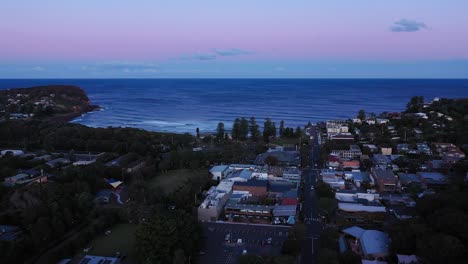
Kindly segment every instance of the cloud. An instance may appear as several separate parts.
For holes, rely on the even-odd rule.
[[[214,51],[217,55],[222,56],[230,56],[247,55],[252,53],[250,51],[246,51],[241,49],[233,48],[229,48],[231,49],[214,49]]]
[[[31,69],[36,72],[40,72],[45,70],[45,68],[40,66],[36,66]]]
[[[90,70],[95,71],[95,70],[107,72],[113,72],[136,73],[157,73],[161,71],[160,66],[154,63],[148,62],[135,62],[119,61],[114,62],[99,62],[94,65],[90,66],[86,65],[80,68],[83,70]]]
[[[197,60],[204,60],[202,61],[209,60],[213,60],[217,58],[216,54],[210,53],[196,53],[191,56],[192,59]]]
[[[234,48],[223,49],[215,48],[211,50],[213,51],[203,52],[199,52],[189,55],[185,55],[178,58],[176,59],[189,60],[194,60],[205,61],[218,59],[222,57],[233,56],[247,55],[252,53],[252,52],[240,49]]]
[[[423,29],[428,29],[427,25],[424,23],[406,19],[402,19],[398,21],[394,23],[395,24],[389,28],[393,32],[414,32],[419,31]]]

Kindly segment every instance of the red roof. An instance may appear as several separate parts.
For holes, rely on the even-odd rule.
[[[281,203],[281,205],[297,205],[298,203],[297,199],[295,198],[284,198]]]

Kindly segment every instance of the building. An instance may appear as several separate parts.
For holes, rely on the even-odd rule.
[[[70,164],[68,163],[72,162],[68,159],[64,158],[56,158],[58,159],[51,160],[46,163],[46,165],[50,166],[51,168],[55,168],[60,165]]]
[[[210,172],[212,180],[217,180],[219,181],[225,178],[226,175],[223,173],[230,167],[225,165],[221,165],[219,166],[214,166],[210,169],[209,173]]]
[[[373,177],[374,181],[375,184],[379,192],[395,192],[399,191],[399,188],[397,184],[398,181],[397,178],[392,171],[388,170],[385,170],[377,168],[372,168],[371,171],[371,176]]]
[[[265,196],[268,194],[268,181],[260,180],[249,180],[245,182],[234,182],[233,187],[233,191],[246,191],[252,194],[252,196],[260,197]]]
[[[351,145],[349,150],[332,150],[331,155],[338,156],[342,159],[347,160],[358,159],[362,156],[362,152],[358,145]]]
[[[364,182],[370,183],[370,177],[368,172],[354,171],[348,172],[350,171],[344,171],[345,179],[350,180],[352,180],[356,185],[358,188]]]
[[[440,173],[434,172],[417,172],[416,175],[427,188],[436,188],[434,189],[446,187],[449,183],[447,176],[444,175]]]
[[[377,153],[378,151],[378,147],[372,144],[363,144],[363,148],[367,148],[368,149],[370,153]]]
[[[433,145],[439,157],[441,157],[448,163],[453,163],[466,157],[465,153],[459,148],[453,144],[449,143],[433,143]]]
[[[232,191],[225,192],[225,189],[212,186],[207,192],[207,195],[205,199],[198,208],[198,221],[217,221],[222,213],[223,208],[226,204],[232,193]]]
[[[425,187],[422,182],[420,178],[416,174],[404,173],[399,173],[398,176],[400,185],[401,185],[402,190],[403,190],[410,187],[415,186]]]
[[[374,166],[379,166],[377,167],[385,168],[390,165],[391,165],[392,161],[390,157],[391,156],[380,154],[374,154],[372,158],[372,159]]]
[[[12,153],[10,154],[14,156],[19,156],[24,155],[24,151],[21,150],[7,149],[5,150],[0,151],[0,156],[4,156],[8,154],[8,153]]]
[[[82,264],[116,264],[121,263],[119,258],[113,257],[95,256],[90,255],[86,255],[77,263]]]
[[[301,174],[298,168],[294,167],[289,167],[291,168],[285,168],[283,172],[283,179],[298,183],[299,182],[301,178]]]
[[[343,161],[342,163],[342,167],[344,168],[359,169],[360,167],[360,161],[358,160],[351,160],[349,161]]]
[[[331,168],[336,168],[340,167],[341,164],[341,160],[339,156],[331,155],[329,155],[327,159],[327,166]]]
[[[392,148],[390,147],[385,146],[381,146],[380,148],[382,156],[383,155],[392,155]]]
[[[390,241],[389,236],[385,233],[380,231],[374,230],[368,230],[355,226],[343,230],[341,231],[348,237],[352,239],[348,240],[351,243],[350,248],[354,251],[360,255],[365,259],[376,260],[380,261],[385,259],[389,256],[390,252],[389,245],[390,247]]]
[[[281,201],[281,205],[297,205],[298,203],[298,194],[297,189],[293,189],[295,190],[290,190],[286,192],[283,193]]]
[[[285,224],[294,225],[296,221],[295,220],[296,213],[297,207],[296,205],[276,205],[273,209],[273,216],[274,218],[273,223],[276,224]]]
[[[272,213],[274,206],[267,205],[245,204],[232,199],[230,199],[224,209],[225,214],[225,218],[229,221],[244,222],[258,223],[271,224],[273,215]]]

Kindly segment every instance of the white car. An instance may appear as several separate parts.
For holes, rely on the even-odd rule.
[[[246,255],[247,254],[247,250],[244,249],[242,252],[242,255]]]
[[[312,184],[311,186],[311,190],[314,190],[314,186]]]

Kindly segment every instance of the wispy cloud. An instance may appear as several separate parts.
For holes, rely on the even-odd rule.
[[[192,59],[197,60],[201,60],[205,61],[206,60],[212,60],[216,59],[216,54],[207,52],[208,53],[196,53],[191,56]]]
[[[179,59],[186,60],[193,60],[206,61],[218,59],[222,57],[233,56],[247,55],[252,54],[252,52],[236,48],[229,48],[225,49],[215,48],[210,51],[206,52],[199,52],[189,55],[185,55],[179,58]]]
[[[394,23],[395,24],[389,28],[393,32],[414,32],[419,31],[423,29],[428,29],[428,26],[424,23],[406,19],[402,19],[398,21]]]
[[[91,66],[86,65],[81,68],[82,70],[103,71],[117,72],[132,73],[156,73],[160,72],[160,65],[150,62],[137,62],[119,61],[114,62],[99,62],[94,65],[89,65]]]
[[[41,66],[36,66],[31,69],[36,72],[40,72],[45,70],[45,68]]]
[[[227,49],[214,49],[214,51],[217,55],[222,56],[230,56],[247,55],[252,53],[252,52],[236,48],[231,48]]]

